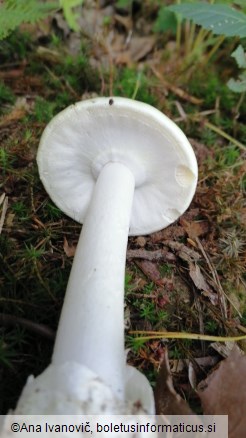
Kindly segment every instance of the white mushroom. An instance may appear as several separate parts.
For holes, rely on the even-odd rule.
[[[183,132],[169,119],[158,110],[146,104],[123,98],[97,98],[72,105],[57,115],[49,124],[42,135],[37,158],[41,180],[54,203],[69,216],[83,225],[72,267],[58,329],[51,365],[38,378],[29,380],[17,406],[16,413],[131,413],[136,412],[136,403],[140,400],[139,412],[155,413],[152,391],[147,379],[136,370],[126,365],[124,346],[124,283],[126,254],[128,235],[145,235],[164,228],[173,222],[188,208],[195,191],[197,180],[197,162],[193,151]]]

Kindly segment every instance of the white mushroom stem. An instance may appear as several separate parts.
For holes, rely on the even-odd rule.
[[[56,365],[60,365],[69,361],[77,362],[86,366],[97,374],[104,382],[108,384],[119,398],[124,399],[125,363],[124,340],[124,285],[126,252],[135,181],[132,173],[125,165],[118,162],[109,162],[102,169],[98,177],[91,202],[86,216],[76,251],[68,284],[55,344],[52,362]]]

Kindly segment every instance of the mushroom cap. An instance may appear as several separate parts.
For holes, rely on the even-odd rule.
[[[132,172],[135,178],[135,188],[130,225],[129,235],[145,235],[162,229],[174,222],[189,206],[196,188],[198,171],[196,158],[192,148],[186,137],[179,127],[161,112],[148,104],[121,97],[101,97],[79,102],[70,106],[55,116],[45,129],[41,138],[37,159],[41,179],[48,193],[55,204],[70,217],[79,222],[83,223],[97,178],[103,166],[110,162],[120,162],[126,165]]]

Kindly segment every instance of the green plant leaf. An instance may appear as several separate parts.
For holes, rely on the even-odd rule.
[[[44,3],[34,0],[9,0],[0,6],[0,40],[5,38],[22,23],[33,23],[45,17],[50,13],[58,8],[58,3]]]
[[[134,0],[119,0],[116,2],[116,6],[119,8],[127,8],[131,6],[133,1]]]
[[[227,86],[234,92],[238,93],[242,93],[246,91],[246,72],[245,72],[241,74],[240,74],[238,79],[231,78],[227,83]]]
[[[243,48],[242,45],[239,45],[237,48],[231,55],[236,61],[239,68],[246,68],[246,53],[245,53]]]
[[[197,24],[208,30],[211,30],[214,34],[230,36],[238,36],[242,38],[246,37],[246,14],[238,11],[226,5],[199,3],[195,4],[187,4],[173,5],[168,7],[169,10],[177,13],[182,14],[183,18],[193,20]]]
[[[174,33],[176,32],[177,24],[177,19],[175,15],[172,11],[170,11],[164,6],[159,9],[158,16],[155,22],[153,31],[158,32],[164,32],[168,30],[172,31]]]
[[[63,9],[64,16],[68,25],[70,28],[71,29],[75,31],[78,31],[80,28],[77,22],[78,16],[73,10],[74,7],[80,6],[83,4],[83,0],[60,0],[60,4]]]

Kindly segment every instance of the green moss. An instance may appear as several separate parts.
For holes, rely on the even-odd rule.
[[[220,102],[220,108],[223,110],[230,110],[236,103],[238,98],[237,95],[230,90],[229,89],[226,84],[226,80],[221,79],[220,72],[214,69],[210,67],[211,68],[200,71],[196,71],[196,75],[193,76],[192,80],[188,83],[189,92],[199,98],[203,99],[204,103],[204,106],[210,109],[214,108],[216,100],[219,96]]]
[[[55,220],[60,219],[63,215],[63,214],[59,208],[54,205],[54,204],[49,201],[50,202],[45,203],[43,210],[43,212],[45,216],[46,220]]]
[[[151,105],[156,105],[156,100],[155,96],[151,93],[150,82],[144,73],[139,74],[135,69],[127,68],[123,68],[118,74],[114,86],[114,95],[117,96],[132,98],[134,97],[137,100],[147,103]]]
[[[30,34],[16,30],[7,38],[0,42],[0,57],[1,63],[7,63],[8,61],[12,63],[16,61],[24,60],[32,49],[32,45],[31,38]]]
[[[75,57],[73,56],[66,56],[62,63],[57,63],[54,67],[53,71],[58,79],[57,85],[59,86],[59,80],[62,85],[67,84],[73,90],[80,95],[87,91],[99,91],[99,85],[100,83],[97,71],[92,68],[89,62],[88,56],[84,52]],[[66,89],[69,90],[69,88]]]
[[[160,272],[163,277],[165,276],[166,277],[170,277],[173,271],[173,267],[167,263],[160,266]]]
[[[141,348],[145,347],[146,341],[145,341],[138,337],[134,336],[126,336],[126,341],[125,339],[126,345],[126,347],[131,349],[134,353],[138,353]]]
[[[56,106],[56,102],[51,102],[44,99],[40,97],[38,97],[35,102],[34,113],[34,115],[35,119],[39,122],[43,122],[47,123],[48,122],[52,119],[55,114]]]
[[[0,168],[4,177],[9,171],[10,173],[13,169],[13,165],[16,160],[16,157],[7,150],[8,149],[3,147],[1,148],[0,149]]]
[[[0,105],[8,103],[13,104],[15,100],[15,97],[13,93],[9,87],[5,85],[1,80],[0,82]]]
[[[12,204],[12,210],[18,218],[22,221],[24,221],[28,219],[29,218],[29,214],[28,209],[24,203],[23,201],[17,201]]]
[[[204,329],[206,334],[218,336],[218,333],[219,327],[216,321],[212,320],[205,322]]]

